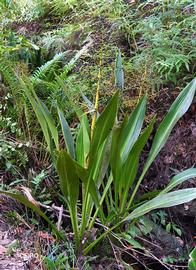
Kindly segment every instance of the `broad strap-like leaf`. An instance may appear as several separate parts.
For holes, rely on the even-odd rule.
[[[59,149],[58,132],[58,131],[55,125],[54,119],[53,119],[51,114],[44,103],[39,99],[35,92],[32,84],[30,80],[26,82],[21,81],[24,91],[30,102],[36,115],[41,127],[50,152],[52,157],[53,161],[56,162],[55,159],[53,146],[52,137],[53,139],[57,150]]]
[[[145,203],[137,208],[122,221],[125,221],[132,220],[139,217],[144,215],[153,210],[157,209],[170,207],[186,203],[191,201],[192,200],[196,199],[196,188],[187,188],[189,189],[184,189],[167,193],[165,194],[160,195],[149,201]]]
[[[48,128],[48,126],[42,111],[39,105],[36,101],[34,97],[32,95],[32,86],[30,81],[26,82],[23,82],[21,79],[21,83],[23,86],[23,88],[27,97],[28,98],[35,113],[38,121],[40,125],[45,138],[46,142],[48,146],[49,150],[51,153],[52,155],[52,147],[50,135]],[[27,85],[28,82],[28,87]]]
[[[139,160],[140,155],[148,140],[153,129],[153,128],[155,121],[155,116],[151,121],[149,125],[145,129],[135,143],[132,149],[129,154],[129,155],[123,167],[121,177],[122,186],[123,190],[122,199],[121,211],[125,211],[124,210],[128,195],[128,193],[133,183],[137,173],[138,172]]]
[[[75,164],[77,171],[78,176],[84,185],[85,189],[87,187],[88,175],[88,170],[84,168],[77,163],[75,161]],[[93,180],[91,180],[90,183],[89,192],[93,200],[97,207],[99,207],[100,194]]]
[[[114,96],[113,96],[104,110],[101,114],[96,122],[93,134],[92,142],[90,150],[89,159],[89,163],[90,167],[92,167],[92,163],[96,163],[96,160],[98,152],[100,147],[109,135],[114,125],[117,113],[119,94],[119,92],[116,92]]]
[[[165,144],[174,126],[177,122],[189,108],[193,100],[195,94],[196,88],[196,79],[193,79],[184,89],[179,95],[174,102],[171,107],[169,111],[161,123],[155,135],[151,149],[147,160],[142,173],[134,189],[130,199],[130,203],[132,203],[139,187],[147,171],[158,154],[162,148]]]
[[[179,95],[174,102],[171,107],[169,111],[159,126],[159,127],[154,138],[153,142],[146,165],[144,169],[145,170],[147,170],[159,152],[165,144],[174,126],[177,122],[184,114],[187,111],[191,104],[193,100],[195,94],[196,88],[196,79],[193,79],[184,89]]]
[[[124,126],[122,131],[121,132],[120,141],[118,142],[119,144],[122,162],[124,163],[128,156],[141,131],[144,119],[146,108],[147,97],[145,95],[140,101],[135,109],[132,113],[128,120],[127,124]]]
[[[50,131],[56,147],[57,152],[59,149],[59,144],[58,131],[55,125],[55,122],[50,112],[45,104],[37,97],[36,98],[38,103],[42,111],[48,125],[48,127]]]
[[[88,108],[88,110],[93,116],[94,110],[94,104],[90,101],[86,95],[83,95],[85,94],[81,92],[81,95],[85,103]],[[99,113],[97,111],[97,119],[99,117]]]
[[[60,121],[62,131],[64,139],[65,144],[67,149],[67,151],[74,160],[75,157],[75,152],[74,141],[72,136],[71,131],[67,122],[61,110],[58,107],[58,113]]]
[[[77,173],[77,169],[74,161],[71,157],[66,151],[67,150],[62,150],[58,153],[57,166],[57,171],[59,175],[60,181],[60,187],[63,194],[68,205],[69,210],[73,229],[73,231],[75,235],[76,244],[78,247],[79,243],[79,231],[78,227],[77,208],[77,203],[79,195],[79,178]]]
[[[77,161],[81,166],[86,167],[87,165],[87,158],[89,154],[90,146],[90,139],[88,130],[85,123],[85,117],[84,115],[81,119],[80,128],[77,136],[76,145],[76,153]]]
[[[97,158],[97,163],[94,172],[93,178],[98,188],[100,187],[101,183],[102,183],[106,173],[108,169],[109,163],[110,154],[111,144],[111,138],[110,135],[102,145],[99,150],[99,152]]]
[[[129,117],[125,116],[121,124],[113,129],[112,134],[112,141],[110,155],[110,162],[112,173],[114,186],[115,202],[116,206],[118,202],[118,201],[120,182],[122,171],[123,164],[121,159],[120,150],[120,143],[119,145],[121,134],[122,132],[127,123]]]
[[[106,139],[106,140],[101,146],[98,152],[95,164],[92,168],[88,168],[89,175],[88,180],[85,185],[85,191],[87,195],[87,191],[91,196],[93,200],[89,197],[88,202],[86,205],[86,209],[89,217],[90,217],[95,204],[98,210],[99,210],[101,221],[104,222],[105,218],[103,213],[103,209],[100,206],[100,196],[98,192],[100,186],[103,181],[106,172],[109,164],[109,153],[108,153],[110,146],[109,138]],[[95,194],[91,192],[93,191],[91,190],[95,190],[94,187],[95,185],[97,192],[98,196],[98,201],[95,201]]]
[[[122,167],[122,163],[120,153],[120,146],[119,144],[122,132],[127,124],[128,119],[127,114],[120,125],[121,126],[114,127],[113,131],[112,132],[112,141],[110,155],[110,163],[114,180],[116,185],[117,185],[117,180],[118,182],[121,174]],[[118,192],[118,187],[117,190]]]
[[[179,173],[172,178],[167,187],[163,190],[162,191],[160,194],[162,194],[166,193],[170,191],[178,185],[189,179],[194,178],[196,177],[196,168],[190,168],[184,171]]]
[[[70,205],[75,206],[77,203],[78,198],[79,194],[79,178],[77,173],[77,169],[74,161],[66,151],[67,150],[62,150],[58,152],[57,167],[57,171],[59,175],[60,181],[60,187],[63,194],[66,198]]]
[[[121,54],[120,50],[119,50],[116,60],[115,76],[115,81],[116,87],[120,88],[121,89],[125,88],[124,87],[124,74],[122,60]]]
[[[92,178],[89,182],[88,180],[88,176],[89,174],[88,169],[86,169],[81,166],[76,162],[75,163],[75,164],[77,171],[78,176],[84,185],[86,191],[88,188],[88,191],[91,196],[93,201],[97,208],[97,211],[100,212],[100,216],[101,216],[103,220],[104,216],[103,209],[101,207],[100,203],[101,197],[98,189],[97,186],[93,180]],[[89,184],[89,186],[87,189],[87,184]]]
[[[62,237],[57,228],[50,220],[41,210],[40,208],[28,200],[25,196],[21,194],[17,194],[12,192],[0,190],[0,194],[2,194],[10,197],[16,200],[34,211],[47,221],[47,222],[52,228],[56,234],[59,238],[63,238]]]
[[[60,180],[60,187],[63,194],[67,203],[69,209],[73,230],[75,237],[76,245],[78,248],[79,244],[79,230],[78,226],[77,207],[77,203],[79,195],[79,178],[77,173],[77,169],[74,161],[71,157],[66,151],[67,150],[62,150],[58,153],[57,166],[57,170]]]
[[[133,182],[138,169],[139,159],[140,155],[148,140],[151,134],[155,122],[155,118],[154,117],[146,129],[144,130],[135,143],[129,154],[125,163],[123,167],[123,174],[122,174],[124,179],[122,179],[123,183],[123,188],[127,186],[131,186]],[[135,167],[134,165],[135,163]]]
[[[89,161],[88,168],[89,172],[86,190],[85,189],[85,194],[82,209],[82,220],[81,224],[80,235],[82,236],[87,225],[88,225],[89,219],[89,211],[91,211],[92,210],[90,198],[90,192],[89,187],[90,189],[90,183],[95,175],[95,171],[97,166],[97,161],[99,154],[100,149],[104,142],[105,141],[106,141],[110,134],[113,128],[117,113],[118,104],[119,92],[116,92],[116,93],[111,99],[106,107],[96,122],[93,132],[93,134],[91,146],[89,154]]]

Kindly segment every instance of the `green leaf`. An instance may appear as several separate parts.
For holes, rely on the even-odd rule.
[[[196,88],[196,79],[193,79],[184,89],[179,95],[174,102],[171,107],[169,111],[159,126],[159,127],[154,138],[152,146],[149,155],[148,159],[145,166],[144,171],[146,171],[149,167],[155,158],[166,142],[173,128],[177,122],[184,114],[187,111],[191,104],[193,100],[195,94]]]
[[[170,233],[171,229],[171,223],[169,222],[166,227],[166,232]]]
[[[121,132],[119,144],[122,162],[124,163],[124,162],[127,158],[131,150],[139,135],[143,124],[146,108],[147,97],[145,95],[140,101],[135,109],[129,118],[126,125],[124,127],[123,125],[123,130]]]
[[[50,135],[51,135],[49,132],[47,123],[43,114],[43,112],[40,107],[40,106],[36,101],[32,95],[32,93],[33,89],[30,81],[29,81],[25,83],[25,82],[21,80],[21,83],[25,92],[25,93],[28,98],[35,113],[42,130],[43,133],[47,144],[50,152],[52,155],[52,148],[51,139]]]
[[[41,48],[36,45],[37,44],[31,43],[30,42],[31,47],[37,51],[39,51]]]
[[[119,92],[116,92],[114,96],[113,96],[104,110],[96,122],[93,134],[92,142],[89,157],[89,166],[93,168],[92,163],[96,163],[96,160],[99,149],[110,133],[114,125],[114,124],[116,117],[118,105]]]
[[[0,190],[0,194],[2,194],[10,197],[18,201],[27,207],[33,210],[34,211],[47,221],[47,222],[52,228],[56,234],[59,238],[63,238],[62,237],[59,232],[55,225],[51,222],[49,218],[41,211],[39,207],[29,201],[25,196],[21,194],[17,194],[7,191]]]
[[[190,168],[186,170],[180,173],[179,173],[173,177],[168,185],[165,189],[160,192],[160,194],[163,194],[168,192],[172,190],[173,188],[187,180],[191,179],[192,178],[196,177],[196,168]]]
[[[88,108],[89,112],[93,115],[94,109],[94,104],[88,99],[86,95],[84,95],[81,91],[81,95],[84,101]],[[97,111],[97,117],[99,117],[99,113]]]
[[[102,183],[106,173],[108,169],[109,163],[109,158],[111,146],[111,139],[109,136],[104,143],[102,145],[99,150],[97,158],[97,162],[94,173],[93,178],[99,189],[101,183]]]
[[[46,141],[53,160],[55,164],[55,162],[54,149],[52,139],[53,138],[57,151],[59,148],[58,135],[58,131],[55,125],[54,118],[53,120],[52,116],[46,106],[37,96],[34,90],[32,83],[29,80],[26,82],[21,81],[24,90],[32,106],[38,120],[42,129]]]
[[[125,88],[124,87],[124,74],[122,60],[121,54],[120,50],[119,50],[116,60],[115,78],[115,82],[116,86],[117,87],[121,89]]]
[[[128,118],[129,117],[125,116],[124,119],[121,124],[120,127],[116,127],[113,129],[112,136],[112,141],[110,155],[110,163],[112,171],[115,187],[115,194],[118,194],[119,190],[119,184],[122,167],[122,164],[120,154],[120,150],[119,143],[122,131],[127,124]]]
[[[58,135],[58,131],[55,125],[54,119],[53,119],[51,114],[50,112],[44,103],[36,96],[37,101],[42,111],[48,125],[48,129],[49,128],[55,144],[57,152],[59,149],[59,144]],[[35,93],[34,94],[35,96]]]
[[[93,180],[89,181],[89,192],[97,207],[98,208],[100,208],[100,194]],[[84,184],[84,185],[87,190],[88,174],[88,170],[84,168],[77,163],[75,161],[75,164],[78,176]]]
[[[92,141],[89,156],[89,167],[88,165],[89,172],[86,190],[85,189],[85,194],[82,209],[82,222],[80,231],[80,235],[83,236],[84,231],[89,221],[89,213],[91,213],[92,208],[92,204],[90,200],[89,193],[90,183],[93,179],[93,178],[96,173],[97,169],[97,162],[98,158],[100,160],[100,151],[103,144],[106,141],[110,134],[113,128],[116,117],[117,112],[118,102],[119,93],[117,91],[114,96],[113,96],[104,110],[96,122],[94,129]],[[100,163],[101,165],[102,163],[103,159]]]
[[[138,241],[134,240],[135,239],[128,234],[124,233],[123,236],[123,241],[125,238],[127,242],[132,246],[137,249],[145,249],[143,247]]]
[[[132,220],[139,217],[144,215],[149,212],[155,209],[165,208],[174,206],[186,203],[191,201],[192,200],[196,199],[196,188],[190,188],[186,189],[175,191],[165,194],[160,195],[153,199],[145,203],[137,208],[122,221]]]
[[[128,157],[123,167],[121,177],[123,192],[123,196],[122,200],[121,211],[124,211],[129,191],[133,183],[135,178],[138,171],[139,162],[139,158],[142,151],[148,140],[153,128],[155,122],[155,118],[154,117],[148,126],[143,132],[135,143],[131,151],[130,152]],[[129,204],[127,208],[128,210],[129,206]]]
[[[60,60],[65,56],[65,52],[57,54],[53,57],[54,58],[50,60],[40,67],[35,71],[33,77],[37,79],[41,78],[45,78],[46,73],[56,64],[59,63]]]
[[[151,149],[147,160],[142,173],[133,192],[130,200],[130,204],[132,203],[138,189],[142,180],[150,166],[162,148],[165,144],[173,128],[176,123],[183,115],[188,109],[192,102],[195,94],[196,88],[196,79],[193,79],[184,89],[179,95],[174,102],[171,107],[169,111],[161,123],[155,135]]]
[[[70,155],[74,160],[75,157],[75,152],[74,141],[72,136],[71,131],[67,122],[61,110],[58,107],[58,113],[61,125],[61,127],[65,143],[67,150]]]
[[[177,228],[173,226],[173,230],[180,236],[182,236],[182,232],[180,228]]]
[[[124,176],[123,183],[123,187],[131,186],[133,182],[137,172],[139,163],[139,158],[142,151],[148,140],[151,133],[152,132],[155,121],[155,118],[153,118],[153,119],[148,126],[143,132],[135,143],[127,158],[127,159],[123,167],[123,178]]]
[[[61,150],[58,155],[57,164],[57,171],[59,175],[60,181],[60,187],[62,192],[65,197],[65,199],[67,202],[69,208],[72,225],[75,236],[76,244],[78,247],[79,243],[79,232],[78,228],[77,207],[77,202],[79,195],[79,178],[77,173],[77,169],[74,161],[70,156],[65,150]]]
[[[60,184],[61,190],[63,194],[71,205],[76,205],[77,203],[78,198],[79,194],[79,180],[75,164],[71,157],[70,156],[65,150],[61,150],[58,155],[57,164],[57,171],[59,175],[60,180]]]
[[[110,143],[110,138],[109,136],[101,146],[98,152],[95,166],[93,171],[89,169],[90,175],[89,173],[89,177],[92,177],[90,181],[89,180],[89,191],[91,194],[91,189],[92,181],[96,186],[99,190],[101,183],[103,183],[105,175],[107,171],[109,164],[109,153],[111,141]],[[100,208],[100,199],[99,201],[99,205],[94,201],[89,200],[88,205],[88,216],[90,216],[92,212],[94,205],[95,202],[97,204],[95,205],[99,208],[99,212],[101,215],[101,222],[104,223],[105,217],[104,219],[103,209]],[[88,188],[86,189],[87,191],[88,189]]]
[[[79,131],[77,136],[76,145],[76,151],[77,161],[81,166],[86,167],[87,163],[87,158],[89,154],[90,144],[89,132],[88,131],[85,123],[85,119],[86,118],[82,117]]]
[[[189,262],[188,265],[188,270],[195,270],[196,268],[196,248],[194,248],[190,254],[189,256],[190,256]]]

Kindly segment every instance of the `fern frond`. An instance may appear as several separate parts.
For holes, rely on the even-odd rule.
[[[64,15],[68,12],[73,9],[75,5],[77,5],[79,1],[75,0],[52,0],[51,2],[52,8],[52,12],[55,14],[60,15]]]
[[[64,66],[63,71],[60,76],[61,80],[62,80],[66,78],[69,71],[71,71],[74,67],[79,58],[83,55],[88,51],[90,46],[92,45],[93,41],[89,35],[88,39],[88,43],[83,46],[68,63]]]
[[[14,68],[12,62],[6,59],[1,58],[0,61],[0,72],[2,75],[4,80],[10,87],[15,97],[18,91],[18,79],[14,71]]]
[[[57,54],[56,54],[53,58],[40,67],[34,72],[33,77],[35,79],[42,79],[46,78],[46,74],[52,70],[50,69],[53,69],[55,65],[59,63],[63,58],[65,56],[65,52]]]

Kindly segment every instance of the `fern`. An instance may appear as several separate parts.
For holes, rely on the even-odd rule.
[[[65,79],[67,76],[68,72],[70,72],[74,67],[79,58],[86,53],[91,45],[92,45],[92,41],[93,42],[91,38],[89,38],[89,42],[82,47],[75,55],[75,56],[71,58],[71,60],[67,63],[68,64],[64,66],[63,71],[60,76],[61,80]]]
[[[17,97],[18,91],[18,79],[14,71],[14,67],[11,61],[1,58],[0,61],[0,72],[2,75],[4,80],[10,87],[15,97]]]
[[[52,8],[52,12],[55,14],[60,15],[64,15],[69,11],[73,9],[76,4],[78,4],[79,1],[75,0],[52,0],[51,2]]]
[[[62,60],[65,55],[65,52],[57,54],[53,57],[53,58],[40,67],[34,72],[33,77],[34,81],[36,79],[45,79],[46,77],[46,75],[49,71],[50,73],[52,69],[54,70],[57,64]]]

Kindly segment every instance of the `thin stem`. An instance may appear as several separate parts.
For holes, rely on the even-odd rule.
[[[72,210],[70,206],[68,206],[69,208],[70,216],[73,229],[75,240],[77,249],[79,247],[80,241],[79,232],[77,218],[77,205],[73,211]]]
[[[111,228],[106,231],[98,238],[88,246],[84,249],[84,255],[87,255],[90,250],[101,240],[107,235],[120,225],[123,221],[121,221],[119,222]]]
[[[80,232],[80,238],[82,238],[84,233],[85,228],[86,228],[87,212],[89,199],[89,195],[88,190],[89,192],[90,179],[88,179],[87,185],[84,196],[84,200],[82,210],[82,218]]]
[[[120,208],[120,213],[122,213],[123,212],[126,205],[127,198],[128,196],[128,192],[130,188],[128,184],[126,188],[124,191],[122,200]]]
[[[111,184],[113,180],[113,178],[112,174],[110,174],[106,187],[105,186],[104,191],[100,201],[100,204],[101,206],[107,194],[108,189],[109,189]],[[99,208],[97,208],[95,212],[94,216],[93,216],[89,226],[89,228],[90,230],[93,226],[96,220],[97,216],[99,212]]]
[[[113,198],[112,191],[111,187],[109,187],[109,193],[110,205],[113,209],[114,206],[114,202]]]
[[[127,207],[128,210],[130,208],[132,204],[138,189],[143,179],[144,175],[145,175],[148,168],[144,168],[144,169],[135,187],[133,191]]]
[[[99,104],[100,87],[101,75],[102,60],[102,49],[101,47],[100,57],[99,66],[98,77],[97,88],[95,101],[94,112],[92,120],[91,131],[91,140],[93,136],[93,133],[97,117],[97,115]]]
[[[107,211],[110,212],[110,204],[109,199],[107,195],[108,194],[105,194],[106,191],[107,193],[108,189],[109,188],[106,188],[108,184],[108,180],[106,186],[104,183],[104,179],[102,179],[102,183],[103,193],[104,193],[102,196],[103,197],[104,194],[105,199],[106,207],[107,207]],[[101,199],[100,204],[104,203],[103,202],[101,197]]]

